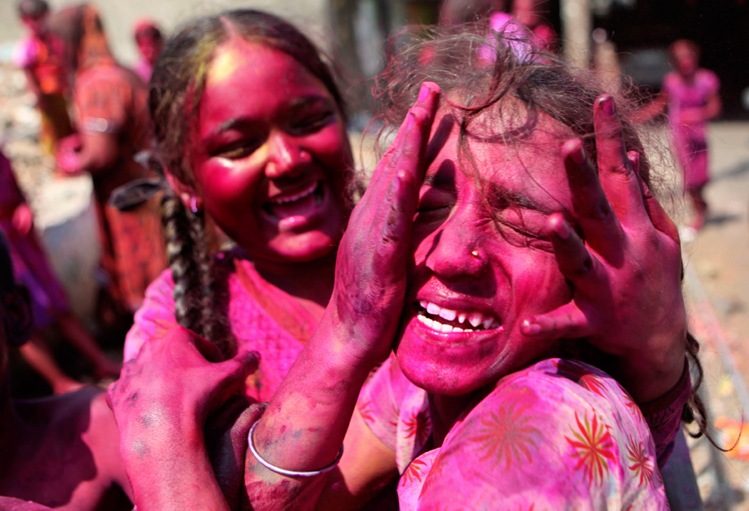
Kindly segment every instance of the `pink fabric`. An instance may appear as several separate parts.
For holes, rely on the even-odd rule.
[[[63,64],[65,50],[63,41],[50,33],[40,36],[31,35],[20,42],[14,51],[13,58],[14,64],[20,68],[28,71],[33,74],[38,84],[41,94],[62,94],[67,88],[66,79]]]
[[[395,451],[401,476],[398,492],[401,509],[437,509],[496,508],[499,501],[504,509],[668,509],[661,478],[656,463],[655,448],[645,419],[627,394],[610,376],[586,364],[557,359],[543,361],[501,380],[494,391],[480,401],[451,430],[440,447],[422,453],[432,432],[425,392],[407,382],[392,356],[363,391],[359,406],[361,414],[376,436]],[[456,487],[460,489],[460,499],[455,498]]]
[[[153,69],[153,67],[146,59],[142,58],[136,63],[132,70],[142,79],[144,83],[149,83],[150,79]]]
[[[237,271],[255,272],[252,265],[248,260],[229,256],[234,269],[228,276],[229,307],[228,316],[232,330],[239,343],[247,343],[260,354],[261,359],[258,371],[249,378],[247,391],[248,397],[261,401],[269,401],[301,351],[302,343],[288,333],[271,317],[264,311],[248,292],[241,281]],[[125,362],[135,357],[144,342],[158,342],[168,330],[175,326],[173,294],[173,283],[170,270],[166,270],[148,288],[143,306],[135,313],[135,322],[126,338],[124,353]]]
[[[26,202],[17,183],[9,160],[0,153],[0,230],[4,235],[8,242],[16,280],[25,286],[30,294],[35,327],[42,328],[48,326],[57,314],[70,310],[67,296],[55,273],[50,266],[43,248],[33,228],[27,235],[17,231],[12,222],[12,213],[16,207]]]
[[[720,85],[717,76],[709,70],[699,69],[696,73],[693,80],[689,82],[685,81],[678,73],[672,72],[665,77],[663,87],[668,97],[668,114],[675,154],[684,174],[685,189],[701,188],[709,181],[709,175],[706,130],[707,122],[687,123],[682,122],[682,115],[692,109],[705,107],[710,97],[718,93]]]

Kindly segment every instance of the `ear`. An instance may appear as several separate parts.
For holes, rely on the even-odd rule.
[[[179,197],[183,205],[186,209],[195,213],[197,209],[202,209],[202,199],[196,191],[194,186],[185,183],[169,172],[165,173],[167,182]]]
[[[26,342],[30,337],[33,329],[33,317],[28,290],[22,286],[16,286],[14,289],[2,296],[2,305],[4,309],[3,320],[3,324],[9,343],[14,346],[20,346]]]

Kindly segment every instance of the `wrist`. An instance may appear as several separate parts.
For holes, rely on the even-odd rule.
[[[348,324],[340,319],[332,312],[327,310],[310,342],[314,344],[314,351],[322,362],[341,375],[356,379],[364,379],[370,371],[383,361],[389,353],[389,344],[383,353],[380,336],[364,328]]]
[[[647,402],[658,398],[674,387],[683,375],[686,352],[686,331],[682,330],[678,332],[667,334],[659,338],[655,336],[652,341],[639,349],[631,351],[623,355],[620,366],[620,376],[624,385],[638,403]]]

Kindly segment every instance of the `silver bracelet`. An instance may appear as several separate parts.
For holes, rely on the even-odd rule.
[[[336,468],[343,454],[343,446],[342,444],[334,460],[329,464],[320,469],[305,471],[290,470],[279,467],[272,464],[262,457],[258,452],[254,444],[254,432],[257,426],[260,421],[258,419],[251,427],[248,434],[248,446],[252,454],[257,461],[266,468],[271,471],[285,476],[302,478],[311,477],[326,473]]]

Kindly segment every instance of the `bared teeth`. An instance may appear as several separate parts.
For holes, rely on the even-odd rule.
[[[469,316],[468,320],[471,325],[475,328],[479,327],[482,323],[483,322],[483,318],[481,314],[479,313],[474,313]]]
[[[458,311],[446,308],[422,299],[419,303],[420,308],[427,314],[420,313],[416,316],[422,323],[435,330],[442,332],[467,332],[481,330],[495,329],[500,327],[500,323],[495,317],[486,315],[480,312],[468,312]],[[457,319],[458,325],[454,324]]]
[[[281,205],[286,204],[297,201],[306,197],[312,194],[315,190],[317,186],[317,182],[313,182],[312,184],[303,190],[292,195],[278,196],[270,200],[270,202],[277,205]]]

